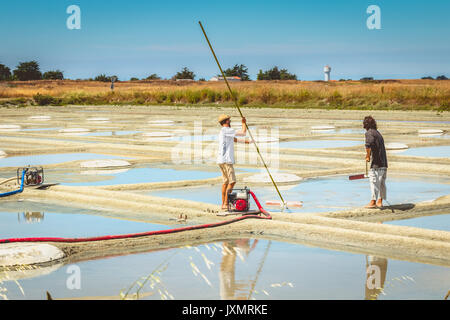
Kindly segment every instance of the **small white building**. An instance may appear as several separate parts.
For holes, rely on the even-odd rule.
[[[324,67],[325,81],[330,81],[331,77],[330,79],[331,67],[327,65]]]
[[[231,82],[234,81],[241,81],[241,78],[237,76],[230,76],[228,77],[227,75],[226,79]],[[221,76],[216,76],[212,77],[209,81],[224,81],[224,78]]]

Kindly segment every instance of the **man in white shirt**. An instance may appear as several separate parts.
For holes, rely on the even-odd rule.
[[[217,162],[222,172],[223,177],[222,196],[222,210],[227,210],[228,195],[232,190],[236,182],[235,172],[233,166],[235,162],[234,153],[234,142],[238,142],[236,136],[246,136],[246,119],[242,117],[242,131],[238,132],[231,128],[231,117],[222,113],[218,120],[222,127],[219,136],[219,145],[218,149]],[[249,143],[249,140],[244,140],[244,143]]]

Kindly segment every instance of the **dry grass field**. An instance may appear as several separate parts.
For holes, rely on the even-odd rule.
[[[450,80],[376,80],[374,81],[333,81],[329,82],[297,81],[265,81],[233,82],[231,85],[238,98],[239,104],[251,107],[313,108],[336,109],[387,110],[425,110],[450,111]],[[150,81],[117,82],[113,92],[107,82],[65,80],[43,81],[6,82],[0,82],[0,105],[110,105],[198,105],[231,104],[233,99],[223,82],[189,82],[164,80]]]

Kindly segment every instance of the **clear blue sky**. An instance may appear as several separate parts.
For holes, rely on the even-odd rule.
[[[80,0],[76,1],[56,0],[40,0],[10,1],[2,0],[0,6],[0,62],[13,69],[21,61],[38,60],[42,71],[61,69],[67,78],[90,78],[102,73],[118,75],[120,79],[127,80],[133,76],[140,78],[156,73],[163,77],[170,77],[186,65],[198,76],[208,78],[219,73],[198,25],[201,19],[224,67],[229,67],[237,63],[246,65],[253,80],[259,69],[267,69],[276,65],[287,69],[303,80],[323,79],[323,66],[329,64],[332,68],[332,79],[349,78],[358,79],[365,76],[380,78],[416,78],[428,75],[435,76],[443,74],[450,76],[450,1],[444,0],[325,0],[307,1],[295,0],[259,1],[249,0],[206,1],[170,0],[165,1],[137,0],[120,1]],[[366,8],[373,3],[381,8],[382,30],[369,30],[366,26],[367,15]],[[68,30],[66,26],[67,14],[66,9],[71,3],[81,7],[81,30]]]

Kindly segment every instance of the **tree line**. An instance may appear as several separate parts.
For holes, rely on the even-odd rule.
[[[28,62],[20,62],[13,71],[5,65],[0,64],[0,81],[19,81],[42,80],[64,80],[64,75],[62,71],[58,70],[52,70],[42,73],[37,61],[30,61]],[[298,80],[296,74],[289,73],[287,69],[280,69],[276,66],[266,71],[260,70],[257,76],[257,80]],[[236,64],[232,67],[224,70],[225,75],[228,77],[238,77],[243,81],[249,81],[251,80],[246,66],[242,64]],[[194,72],[185,67],[181,71],[177,72],[170,80],[195,80],[196,76]],[[118,76],[108,76],[104,74],[100,74],[94,78],[90,78],[85,80],[92,81],[111,82],[112,80],[119,81]],[[161,80],[161,77],[156,74],[152,74],[145,78],[139,79],[133,76],[129,81],[148,80]],[[446,76],[442,75],[435,78],[428,76],[421,79],[440,80],[449,80]],[[361,79],[363,81],[370,81],[374,79],[371,77],[366,77]],[[200,78],[199,81],[207,81],[203,78]]]
[[[63,72],[59,70],[52,70],[42,73],[39,65],[37,61],[30,61],[26,62],[20,62],[15,69],[11,71],[11,69],[3,64],[0,64],[0,81],[20,81],[43,80],[64,80],[65,78]],[[260,70],[257,76],[257,80],[297,80],[297,76],[295,74],[291,74],[285,69],[279,69],[276,65],[275,67],[264,72]],[[224,70],[225,76],[230,77],[237,76],[243,81],[249,81],[251,80],[246,66],[242,64],[236,64],[232,67]],[[194,72],[185,67],[170,78],[173,80],[195,80],[196,76]],[[111,82],[112,80],[119,81],[118,76],[108,76],[105,74],[101,74],[93,78],[85,79],[91,81]],[[152,74],[147,77],[140,79],[133,76],[129,81],[148,80],[161,80],[162,78],[156,74]],[[207,81],[203,78],[200,78],[199,81]]]
[[[42,73],[39,66],[38,62],[34,61],[27,62],[23,62],[19,63],[17,67],[11,72],[10,68],[0,63],[0,80],[6,81],[15,80],[21,81],[34,80],[64,80],[63,72],[59,70],[53,70]]]

